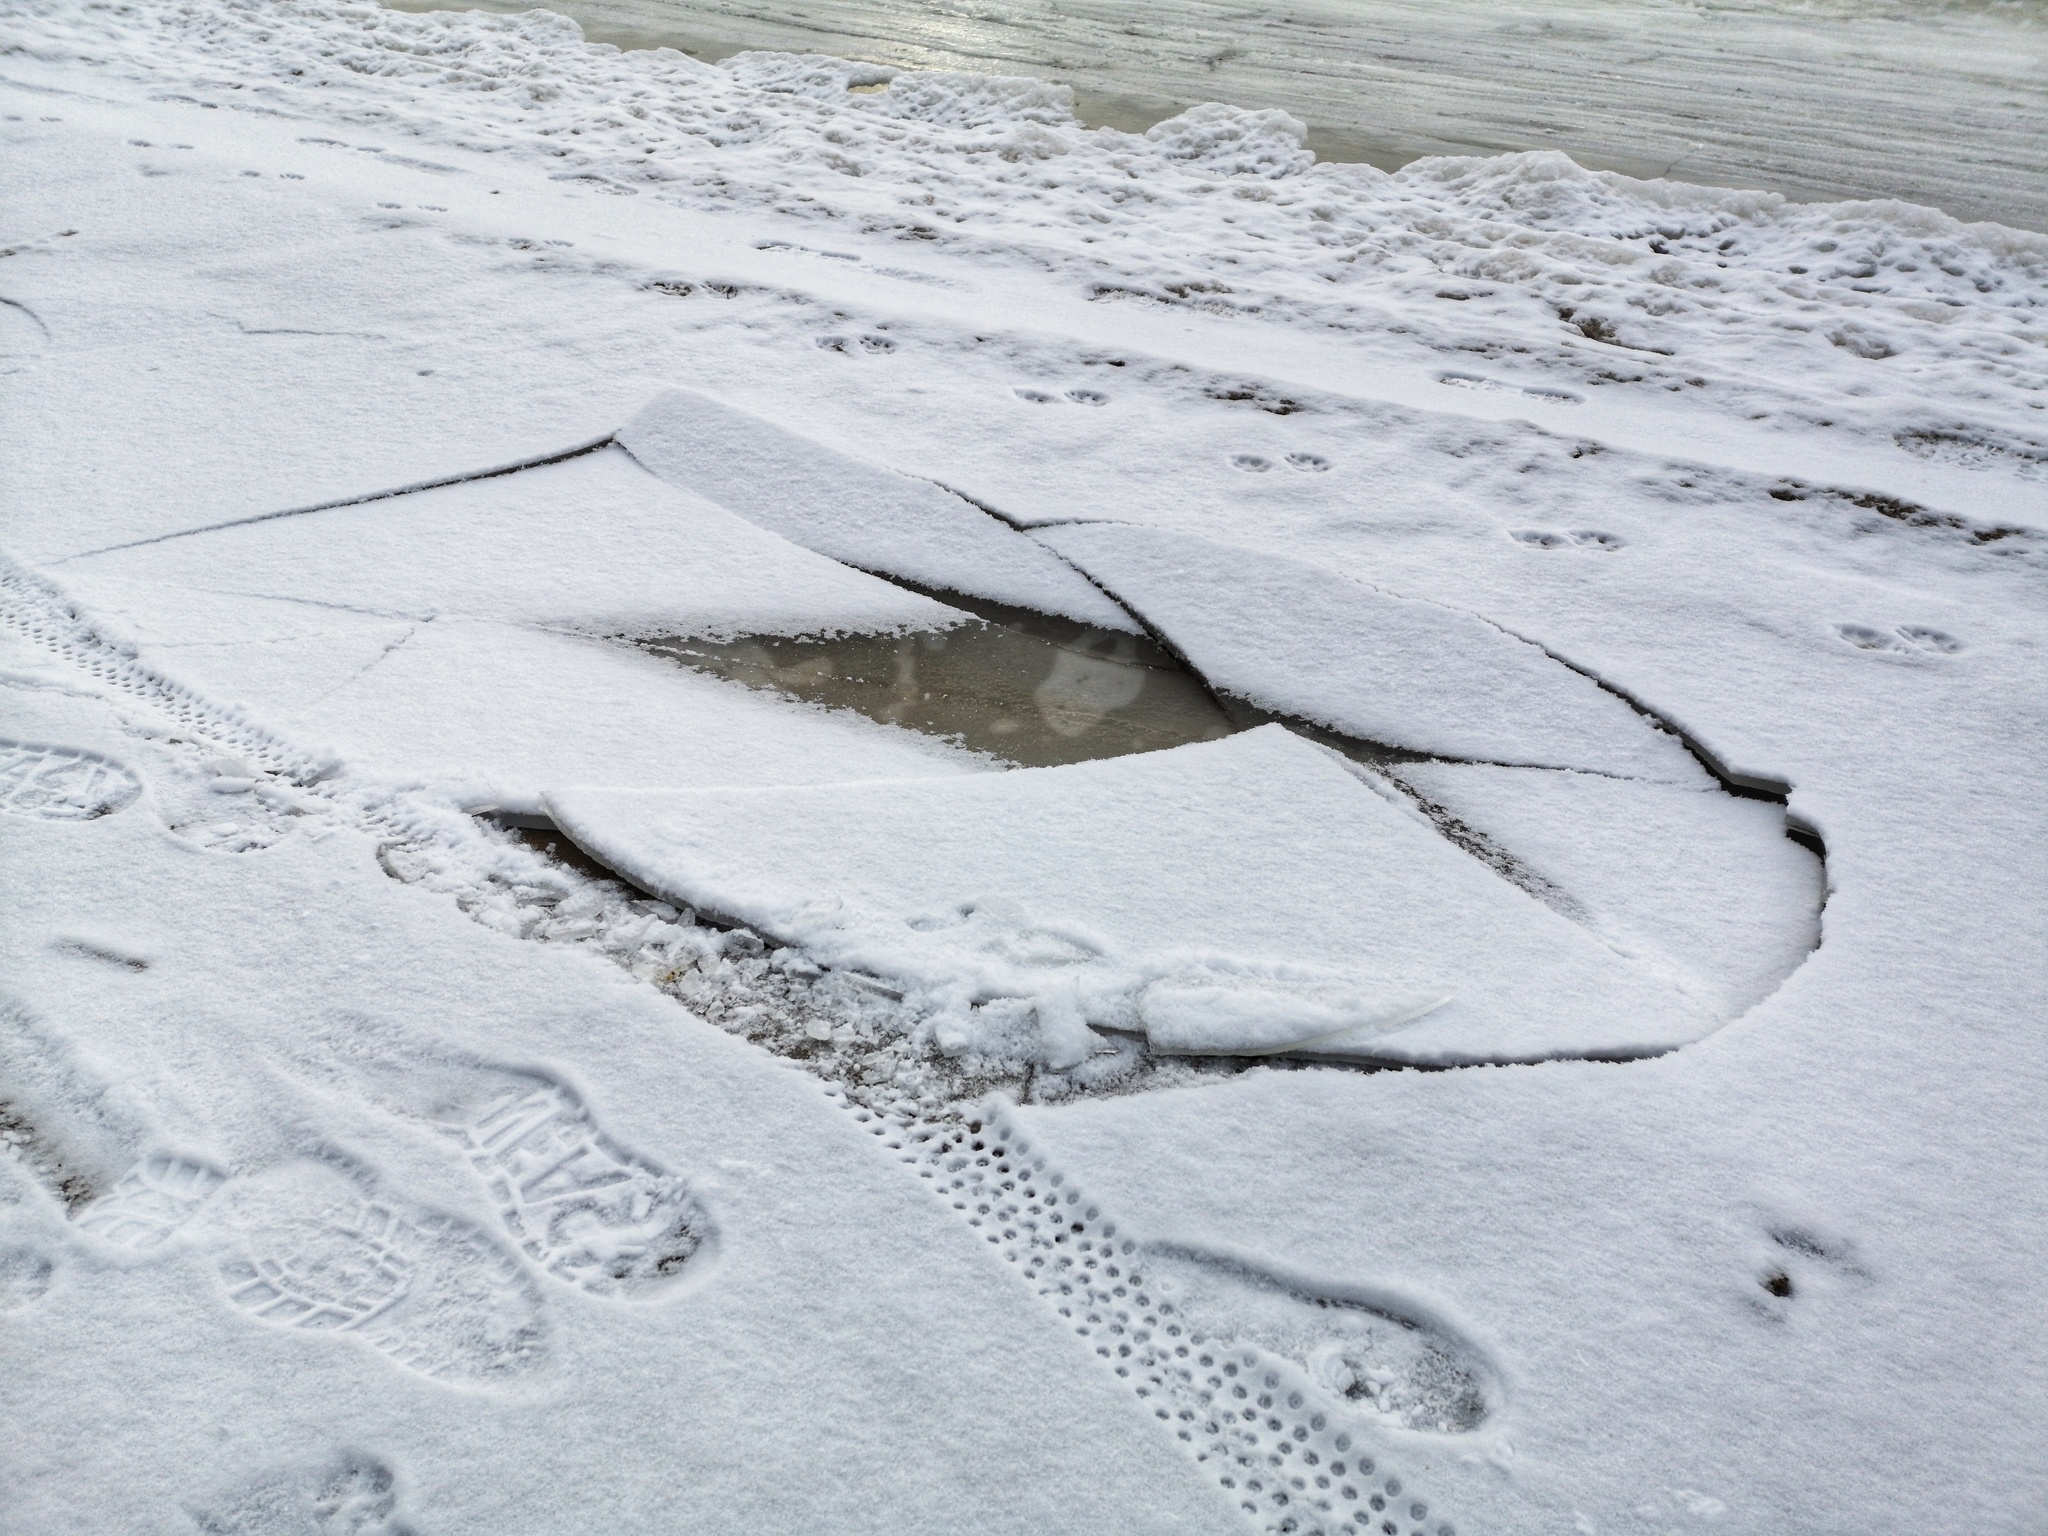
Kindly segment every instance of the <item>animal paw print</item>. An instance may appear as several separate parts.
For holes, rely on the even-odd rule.
[[[1510,530],[1510,537],[1517,542],[1530,547],[1545,549],[1575,548],[1612,551],[1622,548],[1627,543],[1620,536],[1597,530],[1581,530],[1561,531],[1537,529]]]
[[[0,811],[41,820],[89,820],[115,813],[133,802],[140,793],[140,781],[124,767],[95,753],[0,741]]]
[[[1847,643],[1865,652],[1907,655],[1954,655],[1965,648],[1962,641],[1948,632],[1925,625],[1907,625],[1884,629],[1861,624],[1844,623],[1834,626],[1836,634]]]
[[[1064,400],[1070,403],[1098,407],[1108,405],[1110,396],[1100,391],[1084,388],[1069,389],[1060,394],[1034,388],[1018,387],[1012,391],[1019,399],[1035,404],[1057,404]]]
[[[851,337],[836,334],[816,337],[816,345],[822,349],[849,355],[856,349],[871,355],[887,354],[895,350],[896,342],[889,337],[873,334]]]
[[[1315,473],[1326,472],[1331,466],[1330,460],[1320,455],[1307,452],[1294,452],[1286,455],[1285,462],[1292,468],[1298,471]]]
[[[1230,456],[1229,462],[1234,468],[1247,473],[1265,473],[1274,467],[1271,460],[1256,454],[1243,453]]]
[[[1768,1316],[1782,1318],[1789,1313],[1786,1303],[1803,1296],[1839,1288],[1848,1283],[1869,1280],[1869,1273],[1857,1260],[1852,1245],[1842,1239],[1824,1236],[1801,1226],[1782,1224],[1769,1227],[1770,1255],[1759,1271],[1756,1281],[1767,1298],[1751,1296],[1754,1303]]]
[[[160,1153],[138,1163],[106,1195],[86,1206],[76,1218],[79,1228],[123,1247],[139,1250],[157,1247],[180,1228],[226,1180],[226,1175],[203,1162]]]

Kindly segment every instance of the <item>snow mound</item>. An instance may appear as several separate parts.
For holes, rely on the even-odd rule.
[[[1273,179],[1299,175],[1314,165],[1316,156],[1305,148],[1307,126],[1286,112],[1275,109],[1250,110],[1209,101],[1152,126],[1144,135],[1168,160],[1214,175],[1252,175]]]
[[[800,949],[819,964],[878,977],[903,993],[940,1051],[1073,1065],[1097,1048],[1096,1029],[1146,1035],[1157,1051],[1246,1054],[1298,1051],[1320,1056],[1448,1063],[1658,1050],[1708,1033],[1716,1019],[1656,974],[1641,971],[1362,783],[1336,756],[1275,726],[1214,743],[1075,766],[924,782],[883,781],[787,790],[655,791],[561,788],[544,797],[551,815],[579,844],[662,898],[727,915]]]

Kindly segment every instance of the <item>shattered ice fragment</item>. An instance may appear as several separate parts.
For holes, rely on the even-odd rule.
[[[1389,1030],[1432,1011],[1450,1000],[1447,993],[1410,993],[1379,997],[1312,997],[1266,988],[1166,980],[1149,985],[1138,1001],[1138,1013],[1154,1051],[1188,1055],[1261,1055],[1298,1049],[1335,1035],[1350,1037]]]

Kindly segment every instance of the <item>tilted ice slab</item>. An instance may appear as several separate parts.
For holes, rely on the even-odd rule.
[[[1511,850],[1523,866],[1562,890],[1595,930],[1622,952],[1667,967],[1687,990],[1728,1016],[1755,1005],[1801,964],[1818,943],[1826,877],[1821,857],[1786,836],[1786,812],[1775,803],[1705,789],[1627,782],[1574,773],[1533,772],[1478,765],[1429,763],[1401,765],[1400,782],[1477,833]]]
[[[1074,1064],[1090,1051],[1097,1027],[1149,1033],[1160,1050],[1282,1052],[1439,1064],[1649,1052],[1677,1045],[1712,1030],[1718,1017],[1443,840],[1421,818],[1372,790],[1331,752],[1272,725],[1220,742],[1074,766],[923,782],[883,781],[785,790],[651,791],[564,788],[546,795],[548,810],[579,844],[651,891],[749,923],[826,964],[879,975],[932,1005],[939,1048]]]
[[[1107,629],[1133,631],[1130,618],[1062,560],[1013,531],[962,498],[925,481],[862,462],[765,420],[691,391],[671,389],[650,402],[618,435],[618,441],[647,468],[671,483],[707,497],[799,544],[865,571],[883,572],[919,584],[1055,614]]]
[[[1529,643],[1467,612],[1379,591],[1318,565],[1165,531],[1120,524],[1071,524],[1034,535],[1073,560],[1155,628],[1217,689],[1347,734],[1427,754],[1507,764],[1560,767],[1704,785],[1708,780],[1677,738],[1655,728],[1623,701]]]
[[[67,566],[65,579],[90,593],[97,581],[120,577],[414,620],[441,617],[553,624],[603,632],[789,634],[947,627],[962,614],[819,555],[642,469],[623,451],[613,448],[510,474],[203,532],[79,559]]]
[[[605,640],[615,635],[936,631],[965,620],[961,612],[830,560],[650,475],[617,449],[500,477],[228,528],[76,560],[63,567],[66,585],[209,695],[241,702],[282,728],[381,771],[476,785],[476,800],[523,807],[544,784],[595,777],[640,783],[784,783],[960,771],[974,762],[941,743],[842,714],[801,710]]]

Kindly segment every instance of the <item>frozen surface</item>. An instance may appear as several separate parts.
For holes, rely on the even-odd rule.
[[[1611,0],[1509,4],[1420,0],[1346,0],[1259,13],[1221,0],[1177,0],[1170,5],[1101,0],[1085,5],[1035,0],[1002,8],[832,0],[791,11],[751,0],[570,0],[560,9],[622,47],[675,46],[712,58],[742,47],[841,55],[909,68],[1045,75],[1074,87],[1090,120],[1134,130],[1204,99],[1284,108],[1307,124],[1319,153],[1391,167],[1420,155],[1547,148],[1607,169],[1785,191],[1806,197],[1897,197],[2039,230],[2048,212],[2034,189],[2043,181],[2040,15],[2032,7],[1890,0],[1722,0],[1678,7]],[[1884,134],[1856,131],[1881,119]]]
[[[1785,811],[1774,803],[1692,788],[1620,782],[1578,773],[1517,773],[1481,765],[1401,764],[1397,780],[1463,824],[1513,850],[1520,861],[1550,882],[1579,917],[1640,963],[1669,965],[1722,1012],[1731,1015],[1756,1004],[1799,966],[1820,940],[1824,871],[1820,857],[1785,834]]]
[[[1258,1053],[1293,1047],[1429,1063],[1642,1053],[1700,1036],[1717,1020],[1659,978],[1643,974],[1356,779],[1326,751],[1271,725],[1224,742],[1092,764],[944,781],[670,795],[551,788],[545,801],[559,824],[598,857],[671,900],[717,911],[798,945],[820,960],[927,990],[950,1011],[961,1049],[990,1050],[985,1005],[1012,998],[1057,1015],[1063,1000],[1090,1024],[1145,1032],[1158,1049]]]
[[[1286,97],[1206,89],[1147,134],[1084,129],[1063,85],[803,57],[605,51],[557,17],[408,16],[354,3],[27,4],[1,19],[0,411],[0,1354],[0,1526],[29,1532],[1144,1531],[1652,1532],[2027,1533],[2043,1504],[2044,1309],[2042,622],[2048,243],[1903,202],[1819,203],[1614,174],[1547,152],[1421,160],[1396,174],[1315,159]],[[1895,132],[1834,137],[1848,186],[1905,157],[1967,197],[2031,195],[2024,17],[1982,8],[1775,11],[1608,10],[1607,37],[1443,14],[1413,89],[1526,123],[1520,91],[1709,111],[1700,165],[1818,162],[1831,91]],[[684,671],[633,639],[852,636],[885,658],[948,633],[952,611],[856,567],[1113,614],[1059,546],[1195,658],[1207,681],[1283,714],[1405,736],[1407,758],[1362,768],[1274,727],[1167,753],[1018,772],[934,736]],[[671,483],[602,447],[672,389],[725,435]],[[472,812],[537,818],[546,792],[592,844],[670,894],[740,907],[767,932],[721,927]],[[1786,803],[1730,797],[1657,721]]]
[[[1312,564],[1149,529],[1094,524],[1048,529],[1037,536],[1068,555],[1139,614],[1217,687],[1256,704],[1364,739],[1427,754],[1526,766],[1565,767],[1680,783],[1703,783],[1704,774],[1677,739],[1642,718],[1628,704],[1544,653],[1539,647],[1472,614],[1369,586]]]
[[[1069,568],[952,492],[850,458],[784,428],[690,391],[669,391],[643,409],[621,432],[618,440],[636,459],[665,480],[711,498],[783,536],[857,568],[892,574],[917,584],[1053,614],[1101,628],[1132,630],[1130,617]]]

